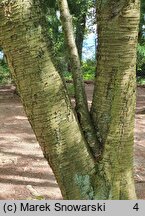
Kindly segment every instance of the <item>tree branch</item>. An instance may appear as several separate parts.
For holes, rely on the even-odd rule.
[[[73,34],[73,30],[72,19],[70,14],[68,5],[67,0],[58,0],[59,8],[60,11],[62,24],[65,36],[66,42],[68,47],[68,51],[70,58],[72,70],[73,79],[75,91],[76,106],[76,110],[78,118],[86,139],[96,159],[100,153],[99,152],[99,146],[96,139],[94,127],[92,123],[88,108],[87,99],[85,92],[84,84],[83,80],[83,76],[82,74],[80,61],[77,48],[76,46],[75,39]]]

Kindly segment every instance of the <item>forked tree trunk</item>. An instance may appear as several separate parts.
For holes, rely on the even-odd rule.
[[[123,5],[121,12],[117,17],[111,14],[109,8],[113,8],[108,0],[108,5],[100,5],[101,9],[98,16],[99,20],[99,42],[98,65],[93,102],[91,113],[93,117],[93,121],[96,126],[96,133],[102,145],[102,156],[99,161],[95,162],[83,135],[72,108],[66,91],[59,75],[52,64],[49,43],[47,36],[47,28],[43,14],[41,10],[41,1],[37,0],[18,0],[12,1],[0,0],[0,44],[7,56],[8,63],[20,94],[25,111],[46,159],[52,168],[56,177],[64,199],[134,199],[135,195],[132,170],[133,170],[133,132],[134,120],[135,98],[135,58],[139,13],[139,8],[138,1],[130,0],[127,6]]]
[[[92,116],[97,130],[98,138],[102,144],[102,160],[99,161],[98,168],[100,174],[100,185],[102,185],[98,192],[98,198],[105,199],[131,199],[136,197],[135,193],[133,175],[133,154],[134,132],[134,124],[136,92],[136,50],[139,19],[139,0],[122,1],[118,1],[116,5],[110,0],[105,3],[100,3],[97,13],[98,13],[98,35],[99,41],[97,57],[97,69],[93,102],[91,110]]]

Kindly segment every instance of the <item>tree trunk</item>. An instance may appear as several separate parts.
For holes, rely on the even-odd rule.
[[[81,13],[80,17],[77,18],[76,31],[76,39],[75,37],[76,45],[77,47],[80,60],[81,62],[82,58],[82,53],[83,43],[85,31],[86,21],[86,13],[82,14]]]
[[[123,1],[117,2],[117,6],[110,0],[100,4],[100,7],[97,12],[98,16],[98,35],[99,41],[97,57],[97,69],[93,102],[91,110],[92,115],[97,131],[98,138],[102,144],[102,160],[99,161],[98,168],[100,174],[100,183],[102,186],[98,191],[98,198],[105,199],[132,199],[136,198],[135,193],[133,177],[133,153],[134,131],[135,100],[136,92],[136,48],[138,31],[139,17],[139,0],[132,1],[128,1],[128,4],[123,4]],[[104,171],[101,172],[102,168]]]
[[[76,106],[76,112],[83,132],[87,142],[88,143],[95,158],[98,158],[99,153],[98,148],[98,144],[95,133],[94,127],[91,120],[90,115],[88,108],[87,98],[86,96],[81,68],[80,59],[78,53],[78,51],[76,45],[73,31],[72,18],[70,14],[68,5],[67,0],[58,0],[59,7],[63,29],[64,31],[65,39],[68,49],[68,53],[70,58],[70,62],[72,70],[72,73],[74,85],[75,94]]]
[[[52,168],[62,193],[64,199],[134,199],[135,195],[133,179],[133,136],[135,97],[135,54],[139,16],[139,8],[138,1],[129,1],[128,5],[121,6],[121,13],[113,17],[109,9],[111,0],[106,1],[99,11],[99,46],[97,75],[95,83],[95,90],[91,112],[96,129],[96,133],[102,145],[102,155],[100,160],[94,161],[75,114],[73,110],[65,88],[59,75],[52,63],[49,41],[47,35],[47,29],[45,19],[40,7],[42,3],[40,0],[4,0],[0,0],[0,45],[7,56],[8,63],[20,94],[22,102],[30,123],[32,127],[46,159]]]
[[[86,143],[71,106],[71,104],[61,79],[51,62],[49,42],[46,34],[47,29],[44,17],[40,8],[41,1],[37,0],[34,1],[30,0],[18,0],[14,1],[6,1],[0,2],[0,43],[7,56],[9,66],[21,97],[22,102],[29,121],[36,135],[38,141],[42,149],[44,156],[53,170],[64,199],[94,199],[95,189],[95,165],[91,155],[87,147]]]

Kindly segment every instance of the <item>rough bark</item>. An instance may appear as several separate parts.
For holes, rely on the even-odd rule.
[[[110,199],[135,199],[135,192],[133,178],[133,153],[134,131],[135,100],[136,92],[136,48],[138,31],[139,17],[139,0],[132,1],[130,0],[127,4],[120,1],[116,3],[121,5],[121,9],[115,10],[116,6],[114,1],[114,5],[112,8],[112,0],[103,1],[98,8],[98,34],[99,42],[97,56],[97,69],[93,102],[91,111],[97,132],[98,138],[102,144],[102,160],[99,161],[98,170],[104,170],[100,176],[100,182],[104,179],[102,186],[98,192],[99,197],[103,199],[109,198]],[[106,188],[103,194],[102,188]]]
[[[83,76],[82,74],[80,61],[77,48],[76,46],[75,39],[73,32],[72,18],[71,17],[68,6],[67,0],[58,0],[60,13],[61,15],[61,19],[64,32],[67,46],[68,46],[68,52],[70,57],[70,61],[72,70],[72,74],[74,83],[75,94],[76,104],[76,108],[77,116],[86,139],[92,151],[95,158],[99,158],[98,157],[100,153],[99,151],[97,139],[95,133],[94,127],[91,120],[88,108],[87,100],[84,87]]]
[[[9,66],[21,97],[22,102],[30,123],[35,133],[44,155],[46,159],[52,167],[62,193],[64,199],[94,199],[95,193],[95,169],[94,162],[90,153],[75,116],[71,107],[70,101],[61,79],[54,67],[51,61],[49,50],[49,42],[46,34],[47,30],[45,20],[40,7],[41,2],[38,0],[19,0],[13,1],[0,1],[0,42],[7,57]]]

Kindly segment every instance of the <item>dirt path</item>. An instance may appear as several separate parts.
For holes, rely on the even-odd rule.
[[[41,151],[25,115],[21,104],[18,96],[14,95],[12,90],[1,88],[0,91],[0,160],[0,199],[13,199],[34,199],[38,196],[42,196],[46,199],[62,199],[60,191],[58,187],[51,169],[43,157]],[[135,140],[135,176],[137,193],[139,199],[145,199],[145,113],[145,88],[138,88],[137,111],[136,117]],[[93,87],[92,85],[86,85],[89,105],[91,103],[91,99],[92,95]]]

